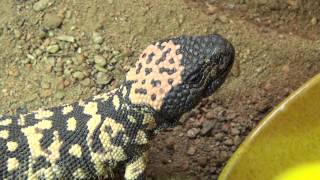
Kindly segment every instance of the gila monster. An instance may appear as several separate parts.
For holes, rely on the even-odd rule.
[[[161,129],[174,126],[182,115],[196,106],[202,98],[211,95],[224,81],[233,64],[235,51],[231,43],[219,34],[212,34],[199,36],[183,36],[164,39],[149,45],[141,54],[135,66],[129,70],[123,83],[119,88],[71,104],[48,108],[44,108],[28,113],[10,116],[6,115],[0,116],[0,179],[99,179],[104,178],[111,174],[113,170],[120,168],[124,169],[124,178],[128,180],[144,179],[147,160],[147,151],[151,138]]]

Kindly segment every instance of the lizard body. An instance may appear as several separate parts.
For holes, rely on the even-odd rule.
[[[205,36],[183,36],[161,40],[148,46],[141,54],[135,67],[129,70],[124,83],[118,88],[109,92],[100,94],[88,99],[61,106],[37,110],[29,113],[12,116],[0,116],[0,179],[96,179],[107,176],[114,169],[120,167],[126,167],[124,176],[127,180],[144,179],[147,160],[147,152],[149,143],[157,130],[175,124],[181,115],[197,105],[201,99],[213,93],[224,81],[233,64],[234,58],[234,50],[232,44],[219,35],[214,34]]]

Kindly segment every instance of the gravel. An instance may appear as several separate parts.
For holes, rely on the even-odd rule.
[[[74,43],[75,42],[75,38],[72,36],[64,35],[60,35],[55,38],[62,41],[64,41]]]
[[[48,52],[53,54],[58,52],[60,49],[59,45],[55,44],[54,44],[52,45],[51,45],[46,48]]]
[[[104,40],[102,36],[98,33],[97,32],[93,32],[92,39],[94,43],[98,44],[102,44]]]
[[[54,3],[54,1],[52,0],[40,0],[33,5],[33,9],[36,11],[41,11],[45,9],[50,6],[50,5]]]
[[[187,132],[187,136],[190,138],[194,138],[199,134],[201,130],[198,128],[191,128],[193,129],[189,129]]]
[[[202,135],[206,135],[215,127],[216,123],[216,121],[204,121],[202,125],[202,127],[200,133]]]
[[[98,72],[96,76],[96,80],[97,84],[101,85],[105,85],[109,83],[109,82],[113,79],[105,73],[101,72]]]
[[[57,28],[61,26],[63,22],[63,18],[62,18],[59,16],[55,14],[46,14],[44,17],[44,22],[43,22],[45,27],[48,29],[53,29]]]
[[[193,156],[196,152],[196,148],[193,146],[192,146],[188,148],[187,153],[188,155]]]
[[[84,73],[80,71],[77,71],[73,73],[73,77],[79,80],[83,80],[85,77]]]
[[[106,65],[107,64],[107,60],[102,56],[100,55],[96,55],[94,58],[95,63],[99,66],[102,67]]]

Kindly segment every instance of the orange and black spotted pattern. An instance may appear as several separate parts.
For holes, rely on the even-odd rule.
[[[62,106],[45,109],[40,109],[31,113],[0,117],[0,179],[96,179],[109,177],[116,168],[125,168],[124,178],[128,180],[144,179],[147,160],[147,153],[149,142],[158,130],[175,124],[181,115],[194,107],[201,99],[213,93],[224,81],[233,64],[234,58],[234,48],[228,41],[219,35],[214,34],[205,36],[183,36],[162,40],[148,46],[141,54],[134,68],[129,71],[124,82],[118,89],[95,96],[89,99]]]

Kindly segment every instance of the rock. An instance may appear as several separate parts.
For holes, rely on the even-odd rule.
[[[106,65],[107,63],[106,59],[102,56],[100,55],[96,55],[94,58],[95,63],[100,66],[102,67]]]
[[[215,127],[216,123],[215,121],[205,121],[204,123],[203,121],[202,128],[200,133],[201,135],[205,135],[207,134]]]
[[[94,43],[98,44],[102,44],[103,40],[103,38],[99,33],[95,32],[93,32],[93,34],[92,38]]]
[[[35,50],[34,53],[37,57],[42,55],[43,53],[43,51],[42,50],[38,48],[38,49]]]
[[[60,17],[54,14],[46,14],[44,18],[44,22],[43,22],[45,27],[49,29],[54,29],[60,27],[63,21],[63,18]]]
[[[314,17],[311,19],[311,23],[313,26],[317,24],[317,20],[318,21],[316,17]]]
[[[22,34],[21,31],[20,31],[16,29],[14,30],[14,34],[17,39],[21,38]]]
[[[80,82],[81,84],[82,85],[86,87],[89,87],[91,85],[91,81],[90,78],[86,78]]]
[[[40,0],[33,5],[33,9],[36,11],[41,11],[45,9],[50,6],[50,5],[54,3],[54,1],[50,0]]]
[[[75,42],[75,38],[72,36],[65,35],[61,35],[56,38],[57,39],[62,41],[71,42],[71,43]]]
[[[214,111],[210,111],[206,113],[206,118],[209,119],[214,119],[215,118],[215,114]]]
[[[217,141],[221,141],[225,135],[223,134],[225,133],[220,133],[222,132],[215,134],[215,136],[214,136]]]
[[[239,135],[240,133],[240,131],[239,130],[235,128],[231,128],[231,134],[234,135]]]
[[[67,87],[72,83],[68,80],[64,80],[63,82],[63,86],[66,87]]]
[[[226,119],[228,120],[232,120],[236,118],[237,116],[237,114],[233,111],[229,111],[231,110],[227,111],[226,115]]]
[[[56,44],[52,45],[51,45],[46,48],[48,52],[52,54],[57,53],[60,49],[60,47]]]
[[[77,79],[80,80],[84,79],[85,77],[84,73],[80,71],[75,71],[77,72],[74,72],[72,76]]]
[[[294,10],[298,8],[298,0],[287,0],[287,4],[293,8],[291,9],[295,9]]]
[[[282,68],[282,70],[285,76],[288,76],[290,69],[289,65],[287,64],[288,65],[284,65]]]
[[[112,79],[110,76],[105,73],[102,72],[98,72],[96,76],[96,80],[97,84],[102,85],[108,84]]]
[[[200,130],[199,128],[191,128],[193,129],[189,129],[187,132],[187,136],[190,138],[194,138],[198,135],[196,134],[199,134]]]
[[[195,154],[196,152],[196,148],[193,146],[192,146],[188,148],[187,153],[187,154],[191,156]]]
[[[233,145],[233,140],[229,138],[225,140],[224,143],[225,144],[229,146]]]
[[[234,145],[239,145],[241,143],[241,139],[238,135],[233,138]]]
[[[46,38],[47,34],[47,32],[43,30],[40,30],[38,33],[39,38],[42,39]]]

